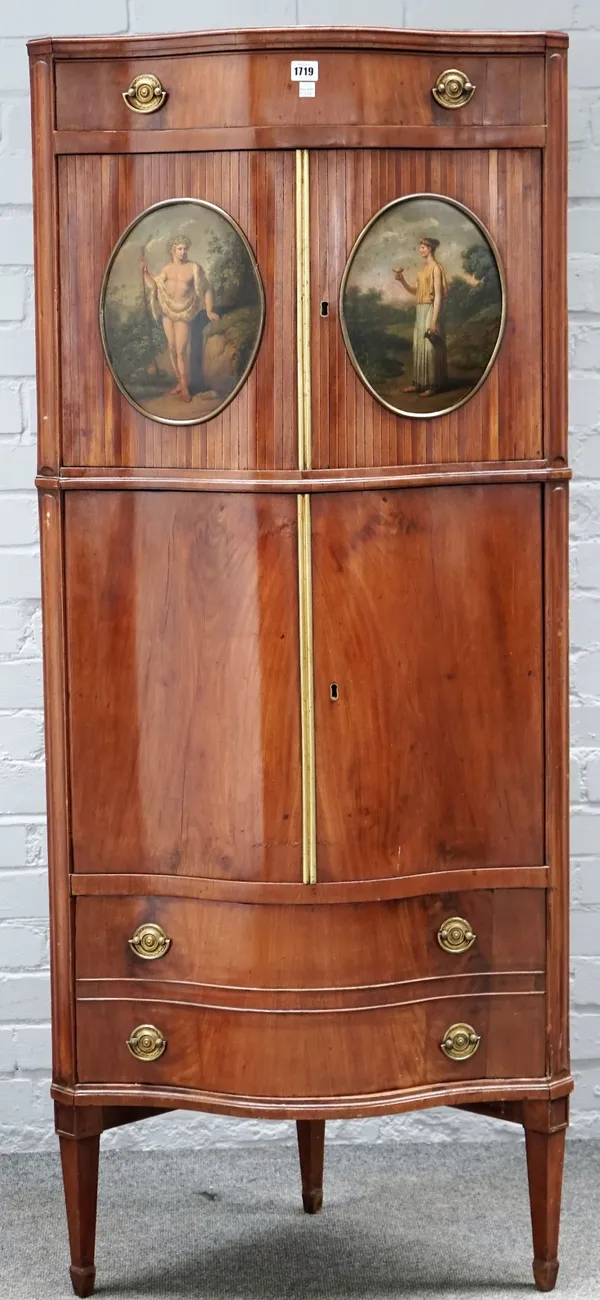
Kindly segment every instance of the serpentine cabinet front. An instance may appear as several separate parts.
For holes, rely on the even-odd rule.
[[[565,37],[295,29],[31,43],[35,157],[40,463],[53,964],[54,1085],[71,1239],[73,1285],[80,1296],[92,1293],[98,1140],[102,1129],[177,1106],[297,1121],[305,1209],[320,1208],[325,1121],[446,1103],[518,1121],[526,1128],[537,1286],[550,1290],[556,1278],[560,1183],[570,1081],[566,1029],[566,501],[564,287]]]

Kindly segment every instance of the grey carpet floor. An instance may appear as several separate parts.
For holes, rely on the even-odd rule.
[[[326,1154],[325,1206],[315,1218],[302,1213],[296,1151],[287,1147],[176,1153],[107,1152],[101,1155],[96,1294],[106,1300],[189,1300],[292,1300],[297,1297],[331,1300],[459,1300],[530,1300],[534,1296],[524,1150],[522,1145],[445,1145],[389,1144],[376,1147],[330,1147]],[[0,1295],[3,1300],[68,1300],[71,1294],[58,1156],[0,1156]],[[574,1141],[568,1144],[561,1243],[561,1267],[556,1294],[566,1300],[596,1300],[600,1295],[600,1143]]]

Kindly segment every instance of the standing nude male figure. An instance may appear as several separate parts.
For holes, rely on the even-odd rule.
[[[214,294],[204,271],[200,265],[187,259],[191,241],[187,236],[178,235],[168,244],[172,260],[156,276],[150,272],[144,259],[140,264],[149,291],[152,311],[156,320],[162,323],[168,345],[171,362],[178,382],[170,391],[186,402],[192,401],[189,390],[190,378],[190,350],[191,322],[204,308],[210,321],[216,321],[220,318],[214,310]]]

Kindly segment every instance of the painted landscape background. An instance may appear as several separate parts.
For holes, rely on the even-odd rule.
[[[257,273],[247,249],[234,226],[218,212],[186,200],[144,214],[127,237],[114,259],[107,282],[103,306],[105,338],[110,362],[125,392],[150,415],[169,420],[200,420],[214,413],[237,387],[252,358],[262,327],[262,298]],[[221,319],[213,323],[202,310],[191,325],[191,404],[168,392],[175,382],[163,327],[150,312],[149,293],[145,292],[139,263],[144,257],[152,275],[170,261],[169,241],[177,234],[186,235],[191,241],[187,259],[201,264],[214,291],[215,310]]]
[[[407,199],[385,211],[365,235],[354,256],[343,293],[343,315],[348,338],[359,370],[378,395],[399,411],[428,414],[452,406],[465,399],[482,377],[496,345],[502,318],[502,284],[494,254],[482,231],[467,213],[440,199]],[[429,398],[400,391],[412,383],[412,345],[415,316],[414,300],[394,278],[394,267],[403,267],[408,282],[414,285],[423,261],[418,251],[420,235],[435,236],[440,242],[435,258],[444,266],[449,283],[443,313],[447,347],[449,382],[444,391]]]

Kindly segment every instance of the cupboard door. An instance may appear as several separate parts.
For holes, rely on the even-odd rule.
[[[73,865],[75,871],[199,875],[218,879],[301,880],[300,776],[296,505],[293,496],[132,491],[67,492],[65,506],[67,624],[70,704]]]
[[[71,155],[58,158],[58,180],[61,254],[62,460],[66,466],[107,466],[206,469],[279,469],[297,467],[295,316],[294,152],[234,151],[194,154]],[[152,205],[184,198],[201,200],[220,207],[240,226],[256,258],[266,300],[265,324],[256,360],[240,390],[227,407],[204,424],[184,424],[190,413],[184,401],[179,403],[182,423],[160,424],[131,405],[112,378],[102,347],[98,315],[103,278],[113,250],[131,222]],[[239,289],[240,268],[228,261],[230,275],[225,277],[223,249],[208,240],[191,246],[190,257],[201,259],[209,278],[215,277],[215,308],[223,328],[223,350],[215,360],[226,369],[227,356],[243,343],[244,294]],[[145,304],[141,262],[144,257],[154,274],[170,256],[164,231],[145,248],[143,235],[133,234],[126,276],[122,277],[123,302],[129,306],[137,299],[139,308],[122,342],[129,347],[134,328],[142,340],[154,329],[147,291]]]
[[[386,877],[464,867],[542,865],[543,859],[541,492],[537,485],[442,487],[319,495],[313,497],[313,559],[318,880],[322,881]]]
[[[541,151],[524,149],[480,150],[405,150],[315,150],[310,158],[312,334],[312,463],[315,468],[357,467],[531,459],[542,455]],[[506,326],[498,355],[480,389],[452,414],[429,418],[399,415],[383,406],[361,382],[350,361],[340,329],[339,292],[347,260],[364,227],[386,205],[402,197],[424,193],[445,196],[465,206],[481,221],[497,246],[506,279]],[[413,284],[420,265],[419,235],[435,235],[440,241],[435,257],[446,267],[450,291],[472,287],[478,259],[462,263],[462,252],[468,252],[468,226],[457,244],[457,229],[426,221],[401,238],[389,231],[375,261],[363,266],[360,281],[364,294],[357,306],[366,354],[382,361],[389,378],[396,373],[390,359],[400,339],[410,346],[415,306],[404,321],[390,318],[390,311],[412,305],[394,277],[394,268],[402,265]],[[482,329],[477,302],[463,308],[455,320],[454,341],[448,332],[448,361],[453,384],[476,357],[473,349]]]

